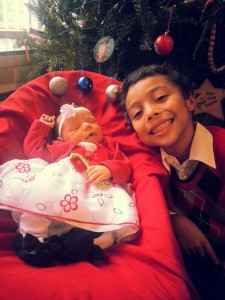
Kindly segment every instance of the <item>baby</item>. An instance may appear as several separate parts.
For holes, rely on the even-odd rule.
[[[118,144],[113,143],[109,138],[103,137],[102,129],[91,112],[86,107],[76,107],[71,104],[66,104],[61,107],[59,116],[55,122],[55,116],[42,115],[39,120],[33,122],[24,140],[24,151],[29,160],[14,160],[7,162],[0,167],[2,181],[0,202],[3,208],[10,209],[16,212],[19,229],[15,244],[17,253],[20,257],[30,264],[42,266],[52,265],[59,261],[64,262],[71,262],[85,259],[90,261],[103,256],[102,250],[122,241],[133,239],[138,231],[138,221],[134,198],[121,185],[128,183],[131,173],[129,161],[119,149]],[[56,140],[51,141],[51,134],[54,127],[59,135]]]

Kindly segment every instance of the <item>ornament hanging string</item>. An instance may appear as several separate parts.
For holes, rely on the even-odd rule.
[[[81,106],[85,106],[85,103],[84,105],[83,100],[82,93],[91,89],[92,87],[92,82],[89,78],[85,76],[84,67],[84,56],[82,55],[82,51],[84,48],[83,42],[81,37],[79,40],[78,38],[78,45],[80,60],[80,78],[79,78],[77,83],[81,92],[77,97],[79,98],[80,104]],[[88,1],[84,0],[79,9],[79,14],[85,15],[85,6],[87,2]],[[83,27],[80,27],[79,25],[79,27],[82,32]]]
[[[201,45],[205,38],[207,32],[208,24],[209,26],[209,22],[210,21],[206,20],[200,37],[198,42],[197,43],[193,53],[193,60],[196,60],[197,53]],[[213,2],[213,0],[207,0],[204,5],[203,9],[202,9],[199,23],[204,23],[203,21],[204,15],[210,4],[211,5]]]
[[[176,5],[174,5],[170,7],[169,12],[169,17],[167,27],[166,33],[167,35],[170,31],[171,23],[172,23],[172,19],[174,11],[174,10],[176,7]]]
[[[193,54],[193,60],[196,60],[197,53],[201,45],[205,38],[207,31],[209,22],[207,21],[206,21],[203,28],[201,35],[195,47]]]

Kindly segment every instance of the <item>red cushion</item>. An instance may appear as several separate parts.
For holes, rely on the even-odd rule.
[[[11,248],[11,244],[15,231],[15,226],[8,212],[0,211],[0,280],[1,284],[0,295],[0,300],[28,300],[32,299],[41,300],[131,300],[166,300],[170,299],[183,300],[195,299],[196,295],[187,278],[182,265],[180,253],[176,241],[172,232],[164,197],[157,177],[155,173],[160,172],[153,163],[154,174],[150,176],[145,175],[141,176],[137,174],[136,192],[138,209],[140,214],[142,233],[140,240],[135,243],[123,245],[116,249],[109,251],[109,264],[98,267],[86,262],[49,268],[36,268],[26,265],[16,257]],[[28,83],[19,89],[0,105],[0,163],[13,158],[24,158],[21,145],[25,134],[31,122],[43,113],[56,114],[61,104],[74,102],[85,106],[92,110],[103,127],[104,133],[121,142],[125,151],[139,161],[141,154],[135,158],[136,152],[142,149],[135,136],[126,129],[124,118],[115,106],[106,100],[105,90],[108,85],[117,82],[110,78],[96,73],[81,71],[66,71],[50,73],[40,77]],[[60,97],[52,95],[48,88],[49,80],[56,75],[62,76],[68,80],[69,86],[68,90],[64,96]],[[77,81],[80,76],[88,76],[93,79],[94,86],[90,93],[81,92],[77,86]]]

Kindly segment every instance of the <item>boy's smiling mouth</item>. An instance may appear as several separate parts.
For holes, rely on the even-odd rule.
[[[152,126],[151,127],[151,128],[148,133],[150,135],[162,135],[166,133],[170,127],[174,120],[174,118],[169,118],[171,119],[163,120],[159,120]]]

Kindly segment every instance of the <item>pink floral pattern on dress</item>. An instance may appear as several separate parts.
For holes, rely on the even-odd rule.
[[[27,173],[31,171],[31,168],[29,163],[23,162],[19,162],[15,167],[19,173]]]
[[[23,182],[27,183],[33,181],[34,181],[35,177],[34,175],[28,177],[24,179],[23,178]]]
[[[63,208],[64,212],[68,213],[69,212],[72,210],[77,210],[78,206],[78,200],[79,200],[77,196],[69,194],[66,194],[64,197],[64,199],[60,201],[60,206]]]

